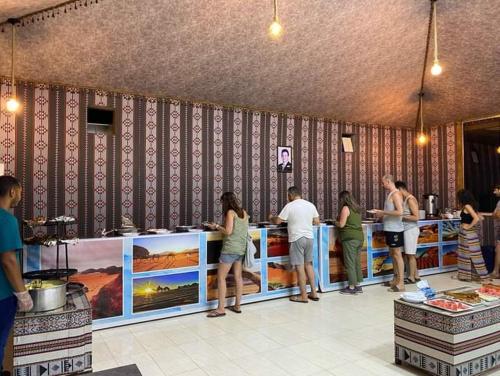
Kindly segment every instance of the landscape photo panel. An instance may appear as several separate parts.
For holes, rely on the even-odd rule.
[[[372,262],[372,273],[373,277],[376,277],[393,274],[393,260],[389,255],[388,251],[383,251],[381,252],[377,252],[373,253]]]
[[[214,264],[218,264],[220,255],[223,245],[223,239],[224,235],[218,231],[211,231],[207,233],[207,265]],[[261,255],[260,256],[261,248],[260,244],[261,236],[261,230],[250,230],[249,234],[252,238],[253,243],[256,247],[257,251],[255,255],[255,259],[260,259]]]
[[[269,229],[267,235],[267,257],[289,256],[289,251],[288,232],[286,227],[283,228]]]
[[[133,273],[171,269],[186,267],[195,267],[199,265],[199,234],[186,235],[182,234],[180,235],[138,237],[133,239]]]
[[[418,248],[416,254],[417,268],[420,270],[426,269],[435,268],[439,267],[439,246],[432,246],[430,247],[426,247]]]
[[[133,312],[136,313],[156,310],[199,303],[199,271],[193,271],[184,273],[172,274],[160,276],[133,278]]]
[[[335,228],[329,228],[329,282],[332,283],[347,281],[347,274],[345,270],[345,266],[343,256],[343,250],[341,241]],[[368,263],[366,237],[361,250],[361,266],[363,278],[368,278]]]
[[[270,291],[288,288],[294,287],[298,286],[297,273],[294,271],[289,263],[285,263],[269,262],[267,266],[268,280],[268,290]]]
[[[92,240],[81,241],[74,245],[68,245],[69,267],[78,269],[78,273],[70,277],[70,281],[82,283],[88,290],[86,294],[92,306],[94,320],[119,316],[123,315],[123,241],[120,239],[101,239],[98,241],[90,241]],[[43,248],[42,255],[42,269],[50,269],[56,267],[56,247]],[[60,267],[65,263],[63,252],[61,252],[60,261]]]
[[[254,270],[243,270],[242,274],[243,280],[243,295],[256,294],[261,292],[261,280],[260,263],[256,263]],[[218,299],[217,269],[212,269],[207,271],[207,300],[210,301]],[[231,269],[226,279],[226,287],[227,285],[226,297],[234,297],[236,293],[234,275]]]
[[[443,267],[450,266],[455,266],[457,265],[458,253],[458,244],[448,244],[442,246],[442,257]]]

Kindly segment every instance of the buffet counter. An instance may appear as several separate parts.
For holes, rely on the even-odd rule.
[[[458,313],[449,312],[423,304],[408,303],[399,299],[394,301],[395,343],[395,360],[397,364],[406,364],[436,375],[449,376],[467,376],[478,375],[496,368],[500,367],[500,300],[475,306],[469,310]]]
[[[66,305],[62,308],[46,312],[28,313],[17,313],[13,330],[13,375],[48,376],[53,376],[75,374],[91,371],[92,367],[92,310],[89,302],[84,292],[68,295]]]
[[[88,289],[87,296],[92,306],[93,328],[97,329],[209,310],[215,307],[217,294],[217,265],[223,237],[219,232],[192,231],[184,233],[89,239],[82,239],[76,244],[69,246],[69,264],[79,272],[70,279],[84,284]],[[257,249],[255,269],[244,272],[244,292],[243,303],[253,302],[287,296],[298,293],[296,277],[289,265],[287,227],[249,229]],[[434,220],[418,222],[421,229],[417,255],[417,260],[421,275],[444,272],[455,269],[459,220]],[[333,291],[343,287],[347,278],[343,267],[342,250],[334,226],[321,225],[314,228],[314,266],[321,291]],[[380,283],[392,277],[392,261],[385,243],[381,224],[363,224],[365,236],[362,261],[364,284]],[[49,247],[28,246],[25,251],[25,270],[52,269],[56,263],[56,250]],[[234,296],[234,283],[229,275],[228,283],[228,297]]]

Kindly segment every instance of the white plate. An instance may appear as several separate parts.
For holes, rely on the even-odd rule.
[[[368,210],[365,212],[373,214],[377,213],[377,210],[373,209],[372,210]]]
[[[199,233],[205,231],[202,229],[190,229],[189,232]]]
[[[400,296],[402,300],[412,303],[423,303],[426,299],[425,295],[416,293],[404,293],[400,295]]]
[[[126,237],[130,237],[139,236],[139,233],[123,233],[122,235]]]
[[[165,234],[170,233],[170,231],[166,229],[149,229],[148,232],[158,234]]]

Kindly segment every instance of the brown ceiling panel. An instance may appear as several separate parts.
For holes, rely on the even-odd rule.
[[[149,94],[299,113],[308,113],[342,120],[376,123],[392,126],[414,126],[430,2],[423,0],[345,0],[279,1],[279,10],[285,33],[280,41],[271,41],[265,33],[272,18],[272,0],[100,0],[98,4],[19,29],[16,71],[22,77],[31,80],[97,87]],[[461,119],[500,113],[500,46],[498,35],[500,20],[500,2],[496,0],[466,1],[438,0],[439,54],[444,70],[440,77],[428,77],[424,99],[424,118],[426,125],[437,125]],[[37,9],[48,1],[21,0],[0,0],[0,15],[9,15]],[[9,75],[9,53],[0,55],[0,74]],[[0,51],[8,51],[9,32],[0,34]]]

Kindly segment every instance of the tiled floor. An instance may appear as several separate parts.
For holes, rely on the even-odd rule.
[[[381,285],[367,286],[363,295],[344,296],[336,292],[322,294],[320,301],[307,304],[290,303],[286,298],[243,306],[243,314],[237,314],[227,311],[226,317],[207,319],[203,313],[94,332],[94,370],[100,370],[133,363],[137,364],[144,376],[187,375],[199,376],[214,375],[273,375],[322,376],[367,375],[415,375],[422,374],[414,369],[393,365],[393,300],[399,294],[387,292]],[[449,273],[427,277],[432,286],[437,289],[464,286],[463,282],[455,281]]]

